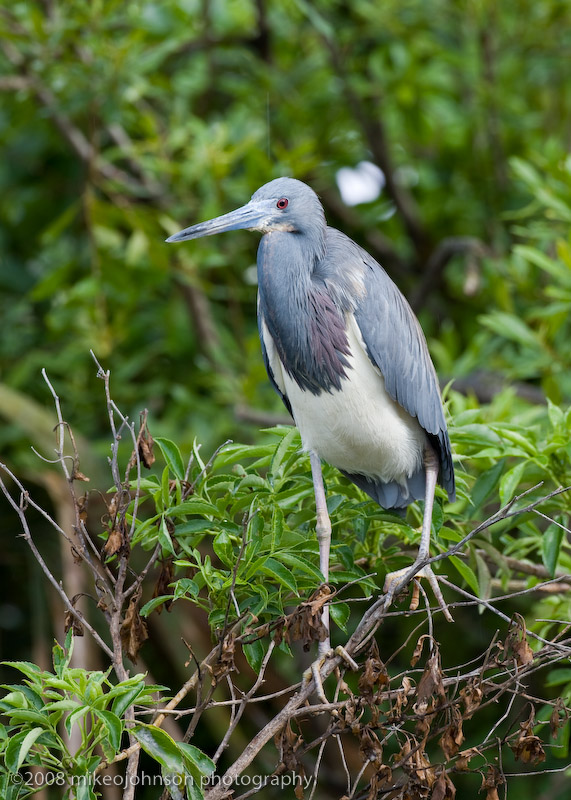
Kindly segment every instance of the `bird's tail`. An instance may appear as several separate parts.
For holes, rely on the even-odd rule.
[[[423,500],[425,495],[425,472],[424,467],[420,467],[412,476],[406,479],[406,484],[402,485],[395,480],[387,482],[377,481],[363,475],[350,473],[342,471],[344,475],[365,492],[383,508],[387,510],[392,509],[403,509],[416,500]]]

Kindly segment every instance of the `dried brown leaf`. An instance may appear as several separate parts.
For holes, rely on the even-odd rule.
[[[113,519],[116,515],[119,504],[119,492],[114,492],[111,497],[107,503],[107,510],[110,518]]]
[[[530,763],[537,764],[543,762],[546,757],[542,742],[538,736],[532,735],[533,736],[520,737],[511,748],[514,754],[516,760],[520,760],[524,763]]]
[[[442,771],[436,780],[432,789],[431,800],[454,800],[456,794],[456,790],[454,785],[445,771]]]
[[[276,626],[273,632],[273,639],[276,646],[280,645],[284,637],[284,632],[287,622],[286,618],[280,618],[277,622]]]
[[[511,747],[516,760],[520,760],[524,763],[531,763],[538,764],[545,760],[546,756],[541,739],[533,733],[533,727],[535,723],[535,712],[532,706],[528,719],[524,722],[520,724],[520,731],[516,741]]]
[[[141,617],[139,611],[139,603],[141,592],[139,589],[132,597],[126,612],[120,631],[122,647],[130,660],[134,663],[136,662],[138,653],[143,643],[148,637],[148,632],[146,623]]]
[[[455,769],[458,771],[465,771],[469,769],[469,763],[471,759],[482,754],[480,752],[475,746],[466,750],[461,751],[455,763]]]
[[[161,564],[161,569],[154,588],[152,597],[154,598],[167,595],[174,595],[174,590],[170,585],[174,580],[173,559],[170,558]],[[159,606],[156,610],[158,614],[162,613],[163,608],[170,612],[173,601],[169,600]]]
[[[77,500],[77,511],[79,518],[82,523],[87,523],[88,511],[87,513],[88,501],[88,495],[86,494]]]
[[[375,640],[373,640],[366,659],[363,672],[359,678],[358,687],[361,694],[370,704],[373,700],[377,689],[389,684],[389,676],[386,668],[380,657],[377,644]]]
[[[520,614],[516,613],[511,620],[510,627],[505,643],[505,658],[513,658],[518,666],[524,666],[533,661],[533,652],[527,641],[527,632],[525,620]]]
[[[389,721],[398,721],[401,717],[403,708],[408,705],[408,696],[412,689],[413,685],[410,679],[406,676],[404,676],[399,690],[396,694],[394,703],[392,706],[388,716]]]
[[[127,526],[123,515],[117,513],[118,503],[119,505],[118,493],[114,493],[108,505],[109,516],[112,521],[109,526],[110,530],[108,537],[103,547],[103,553],[108,559],[117,554],[122,555],[128,555],[130,551],[130,544]]]
[[[103,547],[103,551],[106,557],[110,558],[121,550],[123,543],[123,538],[120,527],[120,526],[113,528],[109,534],[107,539]]]
[[[407,734],[406,738],[399,753],[394,758],[394,762],[402,768],[405,773],[412,776],[416,779],[415,791],[419,792],[423,790],[419,796],[426,796],[425,789],[429,789],[434,783],[436,779],[436,770],[431,764],[422,746],[415,739],[412,745],[411,740]]]
[[[367,796],[367,800],[377,800],[381,798],[391,797],[392,795],[387,793],[387,788],[390,787],[393,782],[392,770],[386,765],[382,765],[377,769],[370,782],[369,792]]]
[[[231,672],[236,670],[234,659],[235,655],[235,635],[229,631],[224,638],[222,644],[219,657],[212,666],[212,675],[217,682]]]
[[[558,697],[555,702],[550,718],[550,730],[552,738],[556,738],[562,722],[560,714],[563,712],[563,718],[566,722],[570,716],[567,711],[562,697]]]
[[[465,709],[464,718],[469,719],[482,702],[483,696],[483,691],[480,685],[479,679],[475,678],[470,681],[460,691],[460,696],[463,702]]]
[[[383,765],[382,757],[383,753],[381,744],[376,734],[368,724],[361,728],[360,735],[360,742],[359,749],[364,762],[368,762],[379,768]]]
[[[416,714],[421,715],[431,711],[434,706],[433,698],[438,706],[439,701],[446,701],[446,696],[443,683],[443,677],[441,669],[439,652],[435,649],[429,658],[417,689],[417,700],[413,707]]]
[[[71,479],[74,480],[84,482],[88,482],[91,480],[80,471],[74,468],[74,470],[71,476]]]
[[[356,700],[352,698],[347,703],[344,708],[342,713],[339,718],[342,723],[342,727],[349,727],[354,735],[358,735],[360,731],[361,727],[360,721],[363,715],[364,709],[360,707],[358,713]]]
[[[427,634],[423,634],[418,640],[415,647],[410,663],[413,668],[417,663],[421,656],[425,640],[432,638]]]
[[[136,444],[140,463],[147,468],[151,467],[155,460],[153,451],[154,441],[148,429],[147,420],[147,411],[145,410],[141,415],[141,422]],[[128,469],[133,468],[137,462],[136,455],[134,451],[128,465]]]
[[[497,787],[504,784],[504,780],[498,768],[492,765],[488,765],[487,774],[482,777],[482,785],[480,791],[486,790],[486,800],[499,800],[499,797]]]
[[[66,634],[71,627],[74,636],[84,636],[84,627],[80,620],[73,614],[69,611],[66,611],[64,618],[64,629]]]
[[[308,651],[314,641],[323,642],[327,637],[327,630],[322,621],[322,608],[332,595],[327,586],[321,586],[312,596],[309,601],[300,604],[287,619],[283,638],[288,642],[300,640],[303,644],[304,651]]]
[[[294,773],[300,776],[301,780],[295,782],[303,787],[303,780],[305,773],[303,766],[298,759],[297,752],[303,745],[303,739],[301,735],[293,731],[289,720],[282,730],[274,736],[274,741],[279,753],[281,757],[281,764],[285,771]],[[303,798],[303,788],[301,795],[296,793],[296,797],[300,800]]]
[[[72,545],[70,549],[73,557],[74,564],[81,564],[84,560],[82,555],[78,549],[74,546]]]
[[[523,639],[513,645],[513,653],[518,666],[523,666],[533,661],[533,652],[526,639]]]
[[[451,711],[452,719],[440,739],[439,743],[447,761],[456,755],[465,739],[462,728],[462,717],[460,711],[457,706],[453,706]]]

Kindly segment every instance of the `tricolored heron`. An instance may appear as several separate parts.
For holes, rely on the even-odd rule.
[[[313,189],[292,178],[279,178],[260,187],[245,206],[220,217],[187,228],[168,238],[166,242],[178,242],[242,228],[263,233],[258,251],[258,321],[263,357],[270,380],[298,426],[304,447],[309,453],[316,500],[316,530],[319,546],[321,572],[328,581],[331,530],[321,470],[321,460],[329,462],[386,509],[402,509],[415,500],[425,499],[420,545],[415,565],[420,567],[428,557],[435,487],[438,480],[453,501],[456,493],[451,450],[437,378],[420,325],[404,297],[380,265],[369,254],[340,231],[327,226],[322,205]],[[447,618],[451,618],[430,565],[424,565],[416,574],[427,578]],[[389,592],[410,568],[389,574],[384,588]],[[328,629],[327,609],[323,620]],[[320,649],[323,653],[329,646],[327,642]]]

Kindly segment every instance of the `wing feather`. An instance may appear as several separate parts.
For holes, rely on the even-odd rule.
[[[270,381],[274,389],[279,395],[291,416],[293,417],[292,408],[286,393],[281,373],[281,366],[274,342],[269,333],[263,317],[258,307],[258,328],[262,354],[265,367]]]
[[[364,292],[354,310],[354,315],[364,343],[367,354],[383,375],[387,392],[397,402],[412,416],[416,417],[428,436],[439,457],[440,465],[440,483],[446,490],[451,500],[455,498],[455,484],[451,449],[438,382],[423,332],[412,310],[403,295],[378,263],[362,249],[358,248],[364,267],[363,281]]]

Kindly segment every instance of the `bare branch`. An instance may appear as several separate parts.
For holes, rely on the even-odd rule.
[[[111,659],[113,654],[108,646],[83,615],[74,606],[61,585],[55,578],[49,569],[34,542],[29,528],[25,512],[29,502],[29,497],[26,491],[22,492],[19,504],[14,500],[2,480],[0,478],[0,487],[4,495],[19,517],[23,532],[23,536],[43,572],[62,600],[66,609],[83,627],[87,629],[100,647]],[[10,471],[4,464],[0,464],[0,468],[4,470],[18,485],[18,482]]]

